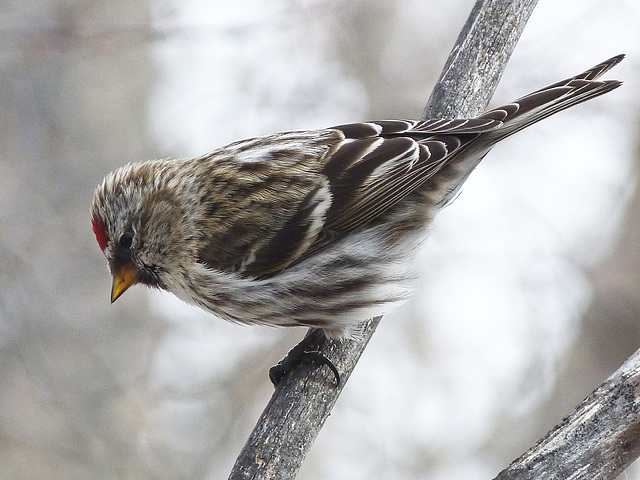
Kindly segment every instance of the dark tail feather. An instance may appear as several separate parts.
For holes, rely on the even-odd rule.
[[[549,116],[583,102],[604,94],[619,87],[623,82],[615,80],[600,81],[596,79],[616,65],[623,59],[625,55],[618,55],[597,65],[578,75],[556,83],[536,91],[507,104],[488,111],[478,117],[502,121],[505,125],[495,130],[494,134],[490,133],[486,134],[487,140],[494,143],[523,129]]]

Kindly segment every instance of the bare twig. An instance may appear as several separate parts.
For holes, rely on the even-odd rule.
[[[229,478],[233,480],[246,479],[294,479],[304,459],[380,320],[380,316],[368,322],[359,338],[342,341],[319,341],[318,348],[330,358],[341,372],[342,382],[339,388],[334,388],[334,378],[329,369],[303,365],[290,373],[275,391],[235,464]],[[461,33],[423,114],[423,118],[438,116],[452,117],[471,115],[479,112],[486,106],[537,0],[478,0]]]

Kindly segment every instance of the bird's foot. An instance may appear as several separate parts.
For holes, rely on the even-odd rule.
[[[298,365],[303,363],[308,364],[325,365],[333,372],[336,382],[336,387],[340,385],[340,375],[337,369],[331,360],[319,349],[326,338],[322,329],[313,329],[294,347],[287,353],[287,355],[269,370],[269,377],[273,385],[277,387],[285,376]]]

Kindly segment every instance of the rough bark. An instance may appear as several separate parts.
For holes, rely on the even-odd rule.
[[[498,475],[495,480],[543,480],[547,479],[588,480],[613,480],[640,455],[640,398],[638,393],[640,384],[640,351],[637,351],[610,377],[600,386],[557,426],[534,446]]]

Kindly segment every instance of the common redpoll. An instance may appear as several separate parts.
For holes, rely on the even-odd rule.
[[[379,314],[410,295],[415,278],[411,266],[412,253],[424,238],[426,228],[439,210],[451,200],[472,171],[495,143],[546,117],[617,88],[621,82],[595,80],[623,59],[621,54],[575,76],[469,119],[433,119],[425,121],[382,121],[350,124],[319,130],[286,132],[235,142],[200,158],[149,161],[125,166],[108,175],[96,190],[92,208],[92,227],[113,275],[112,302],[135,283],[163,289],[224,319],[245,324],[319,327],[332,337],[343,335],[354,325]]]

